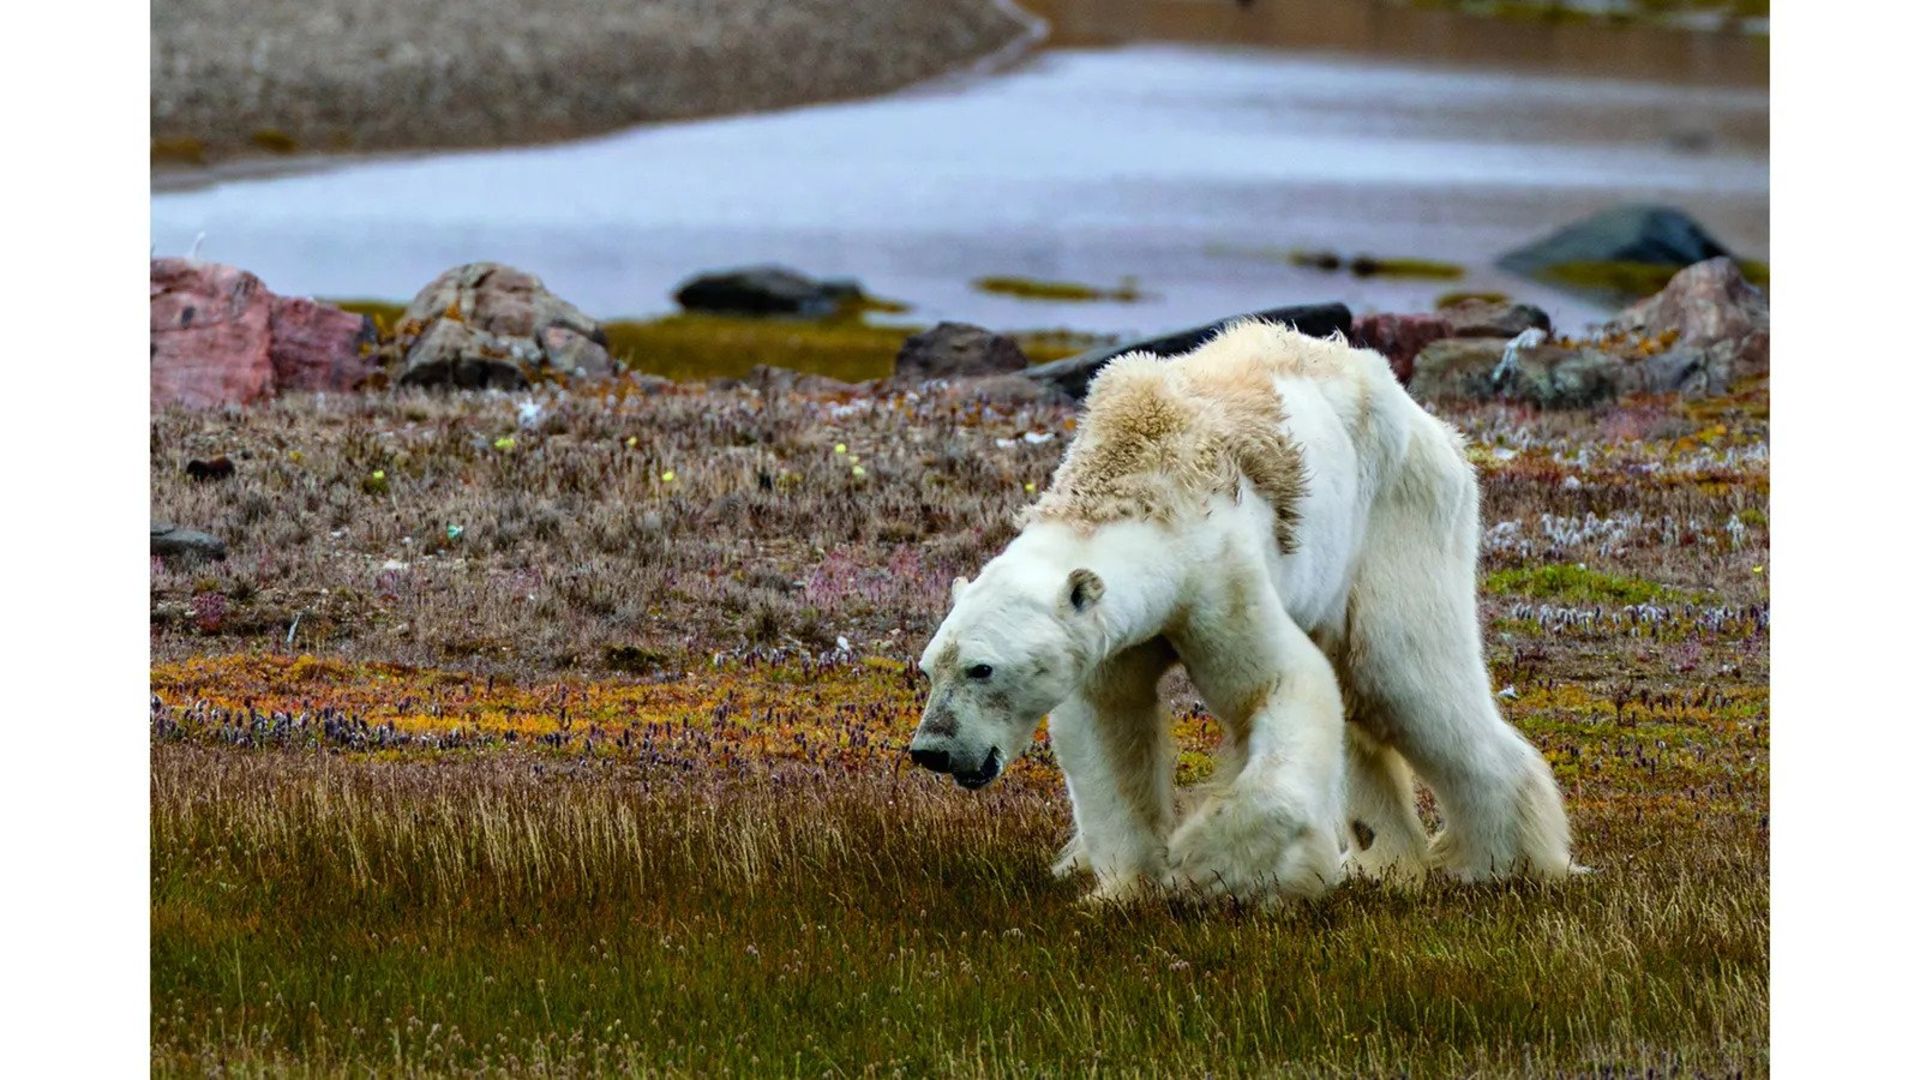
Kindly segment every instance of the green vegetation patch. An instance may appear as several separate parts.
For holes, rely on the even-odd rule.
[[[838,315],[820,319],[681,313],[648,320],[621,320],[602,323],[611,355],[625,367],[678,380],[744,376],[763,364],[855,382],[890,376],[902,343],[923,327],[869,324],[862,316],[865,311],[896,312],[906,308],[897,302],[867,298]],[[1093,338],[1064,331],[1038,331],[1014,336],[1031,360],[1038,364],[1071,355],[1099,343]],[[403,318],[407,306],[395,302],[361,299],[329,301],[344,310],[371,317],[382,338],[390,336]]]
[[[1101,301],[1135,302],[1145,297],[1131,278],[1124,279],[1116,289],[1105,289],[1084,284],[1036,279],[1014,276],[987,276],[976,279],[972,284],[979,291],[1029,300],[1044,301],[1084,302]]]
[[[1628,261],[1579,261],[1553,265],[1542,271],[1543,277],[1553,282],[1576,289],[1598,291],[1623,299],[1636,299],[1650,296],[1662,290],[1682,267],[1674,265]],[[1769,265],[1764,262],[1740,259],[1738,266],[1748,281],[1758,286],[1767,286],[1769,279]]]
[[[1642,579],[1613,575],[1570,564],[1547,564],[1493,572],[1485,576],[1484,587],[1490,593],[1522,596],[1565,603],[1595,603],[1640,604],[1676,598],[1672,591],[1656,583]]]

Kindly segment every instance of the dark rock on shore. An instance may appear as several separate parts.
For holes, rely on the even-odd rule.
[[[152,522],[150,528],[150,555],[158,557],[221,560],[227,556],[227,548],[224,542],[207,533],[178,527],[170,523]]]
[[[1553,281],[1568,268],[1601,264],[1634,264],[1681,267],[1712,258],[1733,255],[1695,220],[1676,208],[1653,205],[1626,205],[1595,213],[1538,241],[1503,255],[1497,262],[1505,270],[1540,280]]]
[[[1146,352],[1161,356],[1174,356],[1191,350],[1212,337],[1229,324],[1244,319],[1256,319],[1290,325],[1303,334],[1322,337],[1337,333],[1351,335],[1353,315],[1343,303],[1329,303],[1274,308],[1232,317],[1168,334],[1095,350],[1026,369],[1025,376],[1077,400],[1083,398],[1094,374],[1111,359],[1132,352]]]
[[[1022,372],[1029,366],[1029,359],[1014,339],[978,326],[955,322],[941,322],[932,328],[907,338],[895,360],[895,377],[915,381],[946,378],[967,378]]]
[[[1537,329],[1549,335],[1552,331],[1551,319],[1546,312],[1535,305],[1511,302],[1495,302],[1478,299],[1466,299],[1441,308],[1437,315],[1446,325],[1449,337],[1510,339],[1530,329]]]
[[[845,304],[863,297],[859,283],[841,279],[819,280],[782,266],[766,265],[703,273],[681,285],[674,293],[675,301],[688,311],[723,314],[820,316],[832,314]]]
[[[377,370],[372,321],[311,300],[276,296],[256,276],[235,267],[170,257],[150,262],[150,406],[181,405],[196,408],[250,404],[284,390],[351,391]]]
[[[615,370],[601,325],[547,289],[537,276],[501,264],[482,262],[451,268],[426,286],[407,307],[396,342],[405,359],[400,381],[404,385],[510,389],[528,385],[535,377],[556,375],[595,379],[609,375]]]

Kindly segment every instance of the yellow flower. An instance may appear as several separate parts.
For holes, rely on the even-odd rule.
[[[303,461],[303,455],[301,451],[297,450],[291,450],[288,454],[288,459],[293,463],[297,464]]]
[[[637,446],[637,436],[629,436],[626,441],[626,446],[629,448],[633,448]]]
[[[834,452],[837,454],[847,454],[847,447],[845,443],[837,443],[834,448]]]
[[[1024,486],[1025,491],[1030,494],[1036,492],[1036,484],[1033,482],[1027,482]]]
[[[387,478],[384,470],[376,470],[371,474],[373,481],[383,481]]]
[[[866,476],[866,471],[864,467],[859,465],[854,465],[851,471],[853,476],[857,478]]]
[[[510,451],[517,445],[517,440],[512,436],[502,436],[494,441],[493,445],[495,449],[503,452]]]
[[[660,478],[662,482],[671,483],[676,479],[676,473],[672,470],[667,470],[662,472]]]

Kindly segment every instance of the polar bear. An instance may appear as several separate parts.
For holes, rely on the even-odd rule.
[[[1076,831],[1055,871],[1091,871],[1097,898],[1123,898],[1158,885],[1243,897],[1314,897],[1351,872],[1413,883],[1432,869],[1463,880],[1564,876],[1573,870],[1563,801],[1544,757],[1499,715],[1488,687],[1475,605],[1479,491],[1459,435],[1408,397],[1380,355],[1266,323],[1243,320],[1182,357],[1130,354],[1110,361],[1093,381],[1077,434],[1045,493],[1024,512],[1019,535],[973,579],[953,582],[951,610],[920,658],[930,694],[910,747],[911,760],[976,789],[1028,747],[1043,716],[1069,789]],[[1198,806],[1176,824],[1170,727],[1158,690],[1164,674],[1179,662],[1224,730],[1214,773]],[[1414,805],[1415,774],[1434,791],[1445,826],[1430,842]]]

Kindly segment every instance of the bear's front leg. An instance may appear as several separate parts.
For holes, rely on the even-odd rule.
[[[1169,839],[1167,884],[1209,895],[1260,899],[1313,897],[1343,879],[1340,845],[1344,795],[1343,718],[1338,683],[1326,658],[1280,608],[1277,599],[1269,596],[1196,627],[1179,643],[1188,671],[1227,735],[1217,762],[1214,790]]]
[[[1171,647],[1159,639],[1124,651],[1100,664],[1077,693],[1050,715],[1050,739],[1066,778],[1077,832],[1053,867],[1059,875],[1088,870],[1096,877],[1095,899],[1126,900],[1159,880],[1165,869],[1166,834],[1171,822],[1173,754],[1170,726],[1160,702],[1157,684],[1174,659]]]

